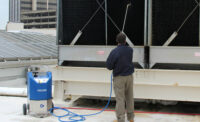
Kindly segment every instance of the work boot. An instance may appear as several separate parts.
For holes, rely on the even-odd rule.
[[[130,120],[130,122],[134,122],[134,120]],[[117,120],[112,121],[115,122],[117,122]]]

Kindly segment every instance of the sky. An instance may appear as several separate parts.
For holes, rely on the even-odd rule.
[[[0,30],[5,29],[7,23],[9,19],[9,0],[0,0]]]

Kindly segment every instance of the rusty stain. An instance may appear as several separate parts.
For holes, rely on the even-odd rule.
[[[176,82],[173,86],[177,86],[176,87],[180,85]]]

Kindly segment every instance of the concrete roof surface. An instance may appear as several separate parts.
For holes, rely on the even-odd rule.
[[[27,103],[27,98],[23,97],[12,97],[0,96],[0,117],[2,122],[14,122],[12,121],[19,122],[58,122],[57,118],[52,116],[51,116],[44,118],[36,118],[29,115],[24,116],[22,113],[22,107],[23,103]],[[199,122],[200,120],[200,116],[195,116],[179,115],[175,115],[157,114],[137,113],[136,112],[135,122]],[[84,122],[111,122],[116,119],[115,117],[115,113],[112,111],[106,111],[96,116],[88,117],[86,117],[86,121]],[[79,114],[89,114],[94,113],[99,111],[89,110],[71,110]],[[55,111],[57,115],[60,115],[65,114],[62,111]],[[64,105],[60,105],[63,107],[67,107],[65,103]],[[55,105],[56,107],[56,102]]]

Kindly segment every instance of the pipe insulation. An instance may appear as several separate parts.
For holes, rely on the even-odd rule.
[[[16,88],[4,87],[0,87],[0,95],[3,96],[19,96],[26,97],[27,95],[27,88]]]

